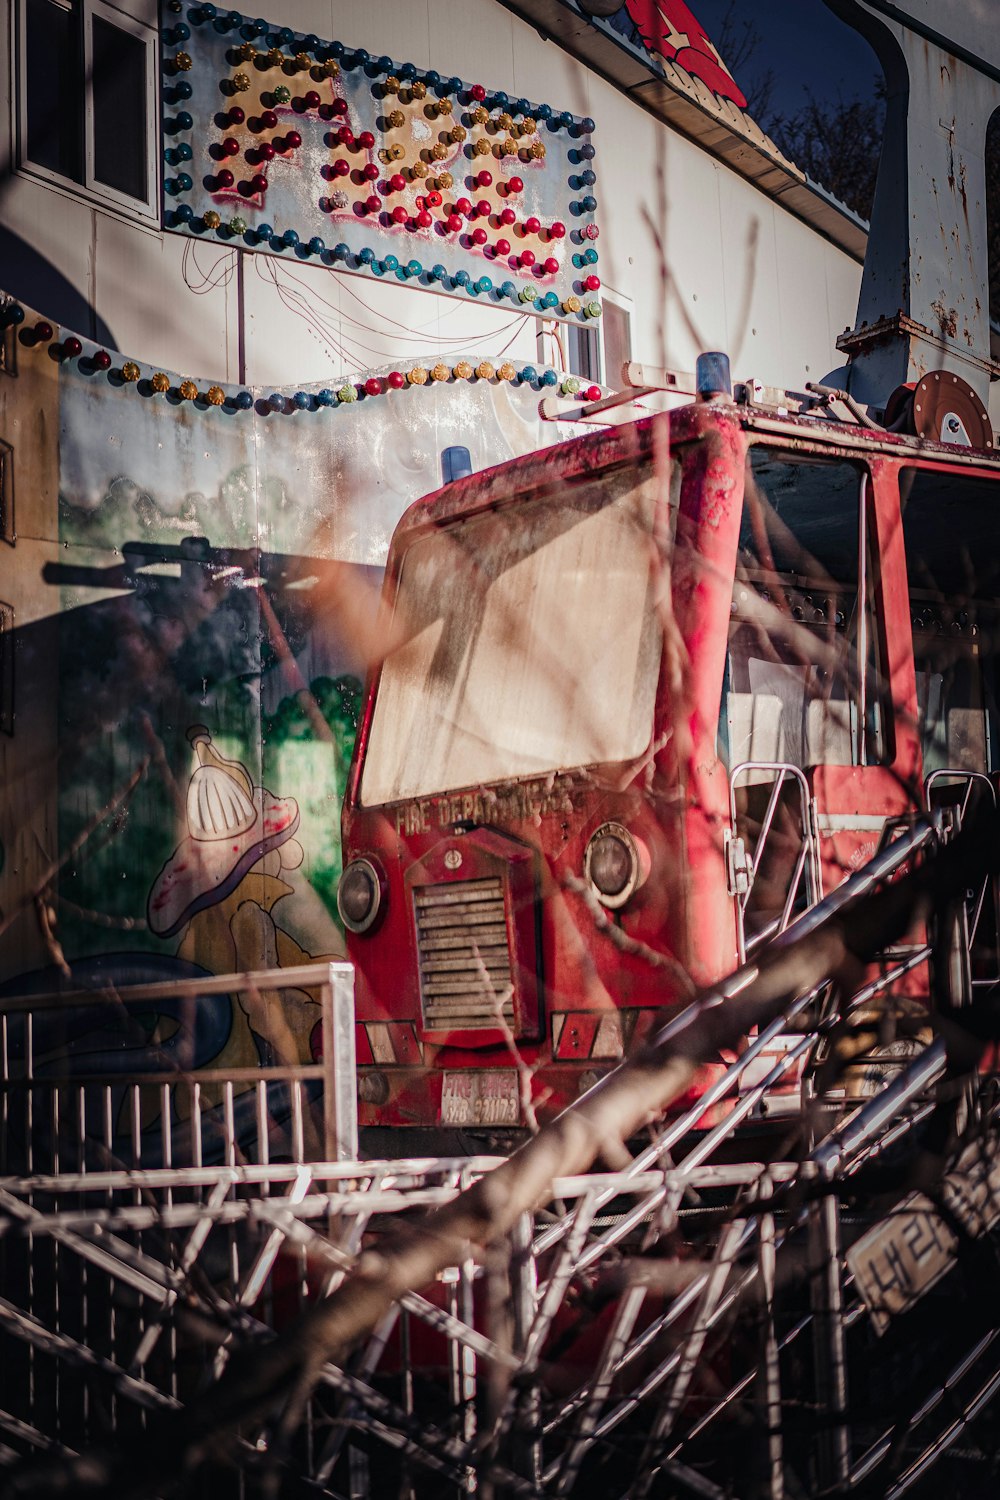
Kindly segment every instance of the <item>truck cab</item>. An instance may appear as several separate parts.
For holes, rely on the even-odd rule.
[[[343,812],[344,870],[338,900],[356,973],[360,1119],[363,1126],[470,1132],[477,1145],[498,1143],[577,1096],[644,1034],[658,1011],[681,1006],[866,861],[896,825],[931,802],[993,797],[999,750],[996,689],[998,582],[993,536],[1000,474],[992,454],[716,398],[587,436],[461,480],[412,506],[396,528],[385,580],[382,658],[371,674]],[[927,971],[898,952],[893,990],[909,997],[910,1035],[918,1035]],[[987,931],[993,904],[981,897],[972,919]]]

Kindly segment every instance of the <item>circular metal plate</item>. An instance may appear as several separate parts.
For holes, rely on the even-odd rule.
[[[917,435],[928,439],[965,445],[966,440],[974,448],[993,448],[993,433],[987,410],[974,389],[960,376],[948,371],[932,371],[916,384],[913,397],[913,424]]]

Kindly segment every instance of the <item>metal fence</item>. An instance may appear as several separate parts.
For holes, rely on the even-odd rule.
[[[555,1180],[549,1198],[486,1251],[461,1257],[430,1285],[403,1293],[347,1361],[324,1364],[302,1404],[278,1401],[248,1421],[224,1465],[204,1464],[181,1485],[184,1495],[469,1496],[656,1496],[913,1495],[943,1453],[988,1453],[992,1424],[976,1425],[1000,1392],[1000,1322],[995,1295],[1000,1184],[995,1077],[955,1072],[939,1039],[888,1066],[877,1092],[852,1104],[822,1098],[807,1071],[802,1112],[757,1136],[744,1134],[764,1097],[847,1023],[933,954],[931,941],[864,973],[852,994],[821,986],[795,993],[685,1114],[657,1128],[624,1169]],[[340,1049],[351,1034],[349,971],[337,966],[194,984],[198,997],[250,986],[258,996],[292,985],[325,984],[323,1058],[305,1069],[282,1064],[217,1079],[176,1066],[149,1074],[65,1068],[65,1033],[44,1033],[50,1010],[93,1005],[93,995],[18,1001],[5,1011],[3,1089],[9,1137],[0,1189],[0,1460],[29,1482],[25,1461],[58,1463],[83,1450],[139,1454],[170,1412],[195,1411],[234,1360],[251,1369],[306,1307],[335,1290],[363,1252],[391,1244],[494,1165],[489,1159],[360,1162],[343,1158],[353,1130],[353,1084]],[[932,857],[947,831],[937,816],[884,850],[855,882],[885,892],[909,861]],[[159,986],[106,998],[147,1032]],[[705,1130],[708,1106],[727,1102],[729,1112]],[[794,925],[814,933],[822,918],[809,912]]]
[[[24,1174],[256,1162],[354,1159],[357,1155],[357,1130],[352,967],[344,962],[95,990],[72,989],[0,1000],[0,1172]],[[251,1018],[262,1010],[270,1013],[269,1044],[254,1036],[249,1020],[242,1027],[255,1056],[253,1063],[194,1067],[204,1031],[222,1037],[247,1003]],[[284,997],[288,991],[305,992],[318,1000],[315,1060],[303,1064],[290,1034],[282,1041]]]

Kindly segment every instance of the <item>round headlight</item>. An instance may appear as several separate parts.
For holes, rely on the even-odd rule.
[[[370,860],[362,858],[351,862],[343,872],[338,886],[337,899],[338,910],[345,927],[353,932],[362,933],[370,929],[374,923],[382,905],[383,883],[379,873]]]
[[[625,904],[639,883],[641,865],[635,841],[626,828],[616,823],[609,823],[601,826],[590,839],[585,856],[585,873],[603,906],[614,909]]]

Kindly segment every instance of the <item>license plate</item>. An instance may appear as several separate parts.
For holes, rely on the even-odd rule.
[[[914,1194],[905,1200],[892,1215],[862,1236],[847,1252],[846,1261],[855,1278],[877,1333],[884,1333],[892,1319],[912,1307],[955,1263],[958,1239],[940,1216],[931,1200],[922,1194]]]
[[[517,1125],[519,1121],[518,1075],[512,1070],[491,1070],[489,1071],[444,1072],[440,1121],[444,1125],[469,1126]]]

